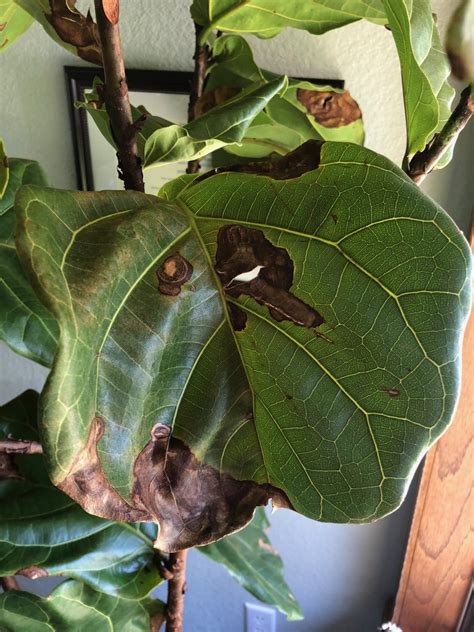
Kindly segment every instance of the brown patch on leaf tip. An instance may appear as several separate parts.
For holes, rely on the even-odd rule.
[[[177,296],[181,291],[181,286],[191,278],[193,271],[193,267],[190,262],[185,259],[181,254],[177,253],[166,259],[158,269],[156,273],[158,278],[159,285],[158,286],[160,293],[170,296]]]
[[[164,552],[172,552],[212,542],[245,526],[252,519],[255,507],[266,504],[270,498],[275,507],[292,507],[285,493],[269,484],[259,484],[248,480],[240,481],[199,461],[182,441],[171,436],[169,426],[161,423],[155,424],[151,431],[151,439],[135,460],[132,499],[129,505],[113,488],[105,477],[97,455],[97,444],[103,433],[103,420],[97,415],[93,421],[87,443],[76,459],[70,474],[57,486],[90,513],[109,519],[130,522],[151,521],[160,524],[155,547]]]
[[[97,452],[97,445],[103,434],[103,419],[97,415],[92,421],[86,445],[78,454],[70,472],[57,486],[77,502],[89,513],[109,519],[132,522],[137,521],[149,521],[153,519],[146,510],[137,509],[128,504],[111,486],[107,480],[101,466]]]
[[[255,507],[266,504],[271,497],[281,497],[279,502],[289,504],[283,493],[269,485],[260,485],[252,481],[240,481],[201,462],[182,441],[170,435],[169,427],[158,423],[152,430],[151,439],[136,460],[134,469],[135,483],[133,498],[136,505],[151,513],[160,525],[155,547],[163,551],[172,552],[214,541],[245,526],[252,518]]]
[[[286,249],[276,247],[266,238],[261,230],[235,225],[227,225],[219,229],[217,241],[216,263],[215,267],[226,294],[234,298],[244,295],[250,296],[260,304],[267,307],[272,318],[278,321],[288,320],[299,326],[313,328],[322,324],[325,320],[317,311],[298,298],[290,291],[293,281],[293,264]],[[257,267],[261,266],[258,276],[248,282],[232,281],[236,277]]]
[[[18,575],[24,576],[30,579],[35,580],[41,578],[48,577],[48,572],[43,568],[36,566],[30,566],[22,569],[17,572]]]
[[[213,108],[223,103],[237,95],[241,90],[240,88],[228,86],[219,86],[216,88],[206,93],[199,97],[194,107],[194,117],[196,118],[204,114]]]
[[[76,48],[78,56],[85,60],[98,65],[102,65],[101,50],[97,28],[89,11],[86,16],[81,13],[74,7],[74,3],[68,2],[68,0],[49,0],[51,14],[45,13],[45,17],[54,29],[62,41]]]
[[[297,100],[306,108],[309,115],[313,116],[316,122],[328,128],[336,128],[347,125],[361,118],[362,114],[357,103],[352,97],[348,91],[341,92],[329,91],[321,91],[305,89],[297,89]]]

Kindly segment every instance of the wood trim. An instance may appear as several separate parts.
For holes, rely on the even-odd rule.
[[[463,342],[462,383],[460,398],[452,425],[430,451],[425,462],[392,621],[405,632],[455,632],[461,617],[474,573],[474,498],[474,388],[472,382],[474,374],[474,314],[471,313]]]

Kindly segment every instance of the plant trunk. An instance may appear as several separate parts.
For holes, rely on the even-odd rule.
[[[105,84],[103,96],[117,150],[119,177],[124,180],[125,189],[131,190],[144,191],[144,184],[140,158],[138,154],[137,141],[138,127],[134,125],[129,98],[118,23],[119,0],[95,0],[96,18],[102,52],[103,65],[105,77]]]
[[[188,122],[193,120],[196,114],[195,110],[197,101],[203,94],[204,85],[209,58],[209,49],[207,45],[200,45],[199,40],[202,29],[203,28],[195,23],[196,37],[196,42],[194,58],[194,69],[191,87],[188,111]],[[188,166],[185,172],[190,174],[199,172],[200,167],[199,160],[193,160],[188,162]]]
[[[173,576],[168,583],[168,593],[166,615],[167,620],[166,627],[166,632],[182,632],[183,626],[184,602],[184,598],[186,590],[186,573],[187,549],[176,553],[171,553],[169,558],[168,567]]]

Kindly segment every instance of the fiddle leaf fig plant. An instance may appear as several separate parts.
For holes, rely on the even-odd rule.
[[[459,391],[461,339],[470,304],[470,247],[448,214],[416,186],[430,171],[446,165],[457,137],[474,109],[469,85],[451,113],[453,91],[447,82],[449,67],[428,2],[367,0],[311,2],[194,0],[190,10],[196,26],[196,53],[188,122],[182,125],[129,103],[120,39],[118,0],[95,0],[95,15],[80,13],[74,1],[14,0],[72,53],[104,66],[105,82],[97,80],[82,106],[117,152],[118,170],[127,190],[91,192],[48,189],[42,170],[34,161],[9,158],[0,144],[0,336],[11,349],[51,368],[43,393],[26,392],[0,409],[0,573],[3,589],[0,628],[72,631],[90,624],[109,630],[182,630],[187,549],[194,548],[219,563],[248,591],[296,621],[303,614],[284,578],[282,562],[268,539],[265,505],[292,510],[316,521],[365,524],[395,511],[403,501],[417,465],[451,420]],[[363,18],[391,29],[400,59],[407,127],[407,146],[402,168],[364,146],[363,117],[354,96],[344,89],[271,73],[258,67],[244,33],[271,38],[290,25],[317,34]],[[41,577],[60,574],[71,578],[45,599],[8,589],[17,587],[14,576]],[[142,169],[188,161],[187,174],[165,183],[157,196],[145,192]],[[169,585],[166,605],[149,596],[165,580]],[[215,164],[199,174],[199,160],[206,156]]]

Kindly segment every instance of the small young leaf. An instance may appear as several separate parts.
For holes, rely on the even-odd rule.
[[[92,630],[96,632],[144,632],[153,630],[152,624],[155,617],[162,617],[164,604],[158,600],[144,598],[139,601],[133,601],[97,592],[78,581],[72,580],[61,583],[46,599],[24,591],[9,591],[0,595],[0,629],[4,632],[52,632],[77,632],[85,630]]]
[[[18,573],[33,579],[50,575],[63,575],[80,579],[97,590],[129,599],[142,599],[162,581],[157,568],[152,540],[146,536],[138,525],[106,521],[88,514],[50,483],[41,456],[10,456],[7,477],[4,469],[0,474],[0,576],[6,576]],[[38,409],[38,394],[32,391],[27,391],[0,408],[0,439],[38,440],[36,421]]]
[[[217,562],[221,563],[227,568],[232,577],[249,592],[262,602],[275,606],[282,612],[287,615],[288,620],[299,620],[303,618],[301,610],[284,579],[282,561],[278,553],[272,546],[266,534],[270,524],[263,509],[258,507],[252,522],[245,528],[212,544],[197,548],[197,550]]]
[[[51,366],[57,344],[58,328],[54,318],[37,297],[24,273],[17,256],[15,246],[15,214],[13,206],[15,195],[19,188],[25,184],[46,185],[45,177],[39,165],[34,161],[11,158],[9,162],[9,181],[5,192],[0,201],[0,339],[7,343],[14,351],[46,366]]]
[[[19,249],[34,282],[61,325],[61,343],[42,400],[42,441],[53,482],[92,513],[117,520],[159,522],[158,548],[172,550],[210,543],[250,522],[255,507],[272,498],[275,505],[288,506],[313,519],[336,522],[369,522],[399,507],[418,462],[450,421],[459,388],[459,345],[470,302],[470,255],[468,246],[451,219],[388,159],[350,143],[308,143],[282,161],[237,167],[230,172],[198,177],[171,201],[132,192],[83,193],[26,187],[18,195]],[[227,285],[237,275],[258,265],[265,266],[252,282]],[[173,294],[161,291],[162,280],[173,286]]]
[[[33,20],[18,4],[15,0],[0,0],[0,52],[7,50],[10,45],[29,28]],[[0,195],[1,193],[1,185],[0,187]]]

